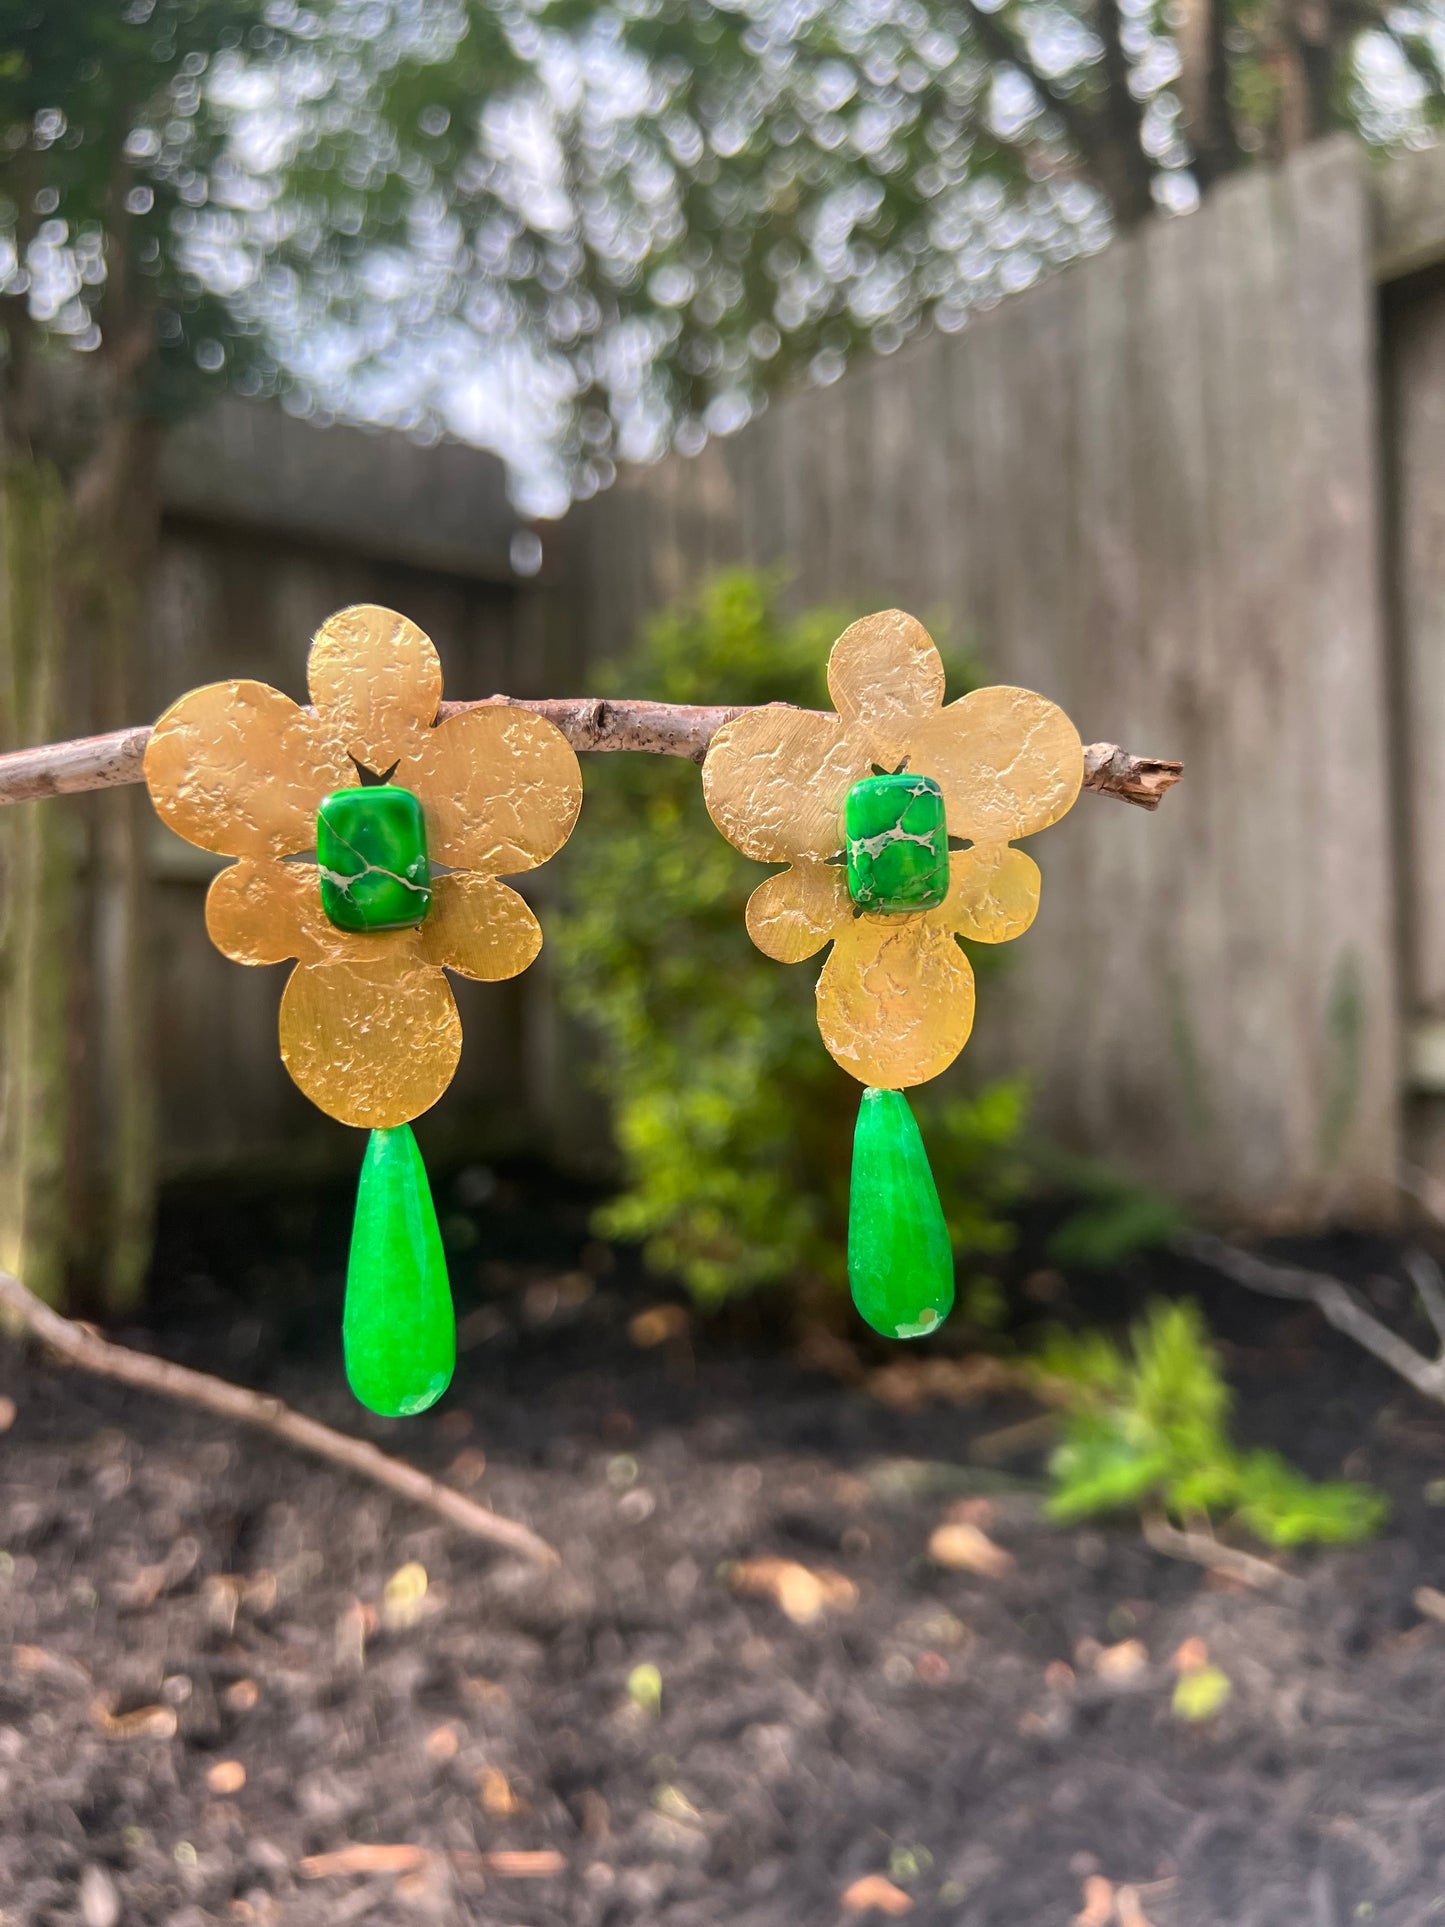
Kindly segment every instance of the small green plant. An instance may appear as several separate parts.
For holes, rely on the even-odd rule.
[[[1037,1361],[1037,1373],[1066,1409],[1065,1435],[1051,1462],[1054,1490],[1048,1509],[1064,1522],[1123,1508],[1160,1508],[1186,1521],[1229,1517],[1274,1547],[1360,1540],[1376,1530],[1386,1511],[1382,1496],[1360,1483],[1310,1481],[1272,1451],[1240,1451],[1227,1436],[1230,1396],[1201,1314],[1192,1301],[1154,1302],[1132,1329],[1129,1355],[1100,1332],[1052,1336]]]
[[[812,996],[817,967],[782,968],[753,949],[742,920],[747,897],[765,873],[726,844],[706,815],[695,768],[664,758],[607,758],[588,776],[588,837],[561,861],[562,915],[550,925],[563,1001],[598,1040],[598,1082],[610,1101],[622,1165],[623,1187],[598,1215],[602,1234],[642,1243],[650,1265],[677,1274],[704,1304],[755,1288],[843,1277],[848,1177],[858,1086],[831,1061],[818,1036]],[[830,644],[849,618],[844,611],[781,614],[778,577],[734,571],[714,579],[688,602],[652,620],[627,658],[601,673],[600,689],[677,702],[789,702],[828,708],[824,668]],[[1002,1210],[1022,1191],[1026,1169],[1018,1146],[1026,1108],[1023,1084],[1003,1081],[969,1091],[948,1076],[916,1104],[957,1252],[964,1257],[1005,1250],[1013,1235]],[[982,1285],[960,1294],[978,1316]],[[958,694],[971,681],[953,662]]]

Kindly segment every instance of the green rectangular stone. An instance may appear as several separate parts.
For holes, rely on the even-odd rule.
[[[422,921],[431,905],[431,889],[424,814],[418,797],[398,785],[373,785],[337,790],[323,799],[317,818],[317,849],[322,907],[337,928],[359,934],[413,927]]]
[[[851,787],[844,804],[848,888],[854,905],[865,912],[905,913],[928,910],[944,902],[949,889],[949,855],[944,800],[938,783],[925,776],[904,772],[867,778]]]

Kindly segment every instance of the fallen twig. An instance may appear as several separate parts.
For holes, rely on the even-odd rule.
[[[1301,1591],[1298,1579],[1280,1567],[1247,1552],[1221,1543],[1208,1533],[1177,1528],[1160,1512],[1150,1509],[1141,1515],[1142,1534],[1147,1544],[1161,1554],[1193,1563],[1257,1590],[1279,1592],[1289,1597]]]
[[[679,756],[700,764],[715,731],[744,711],[739,707],[686,705],[626,699],[568,698],[527,700],[497,695],[477,702],[443,703],[440,717],[475,707],[500,705],[526,708],[555,722],[575,750],[589,752],[628,751]],[[136,726],[97,736],[19,750],[0,756],[0,804],[141,782],[150,726]],[[1084,789],[1152,810],[1184,773],[1181,762],[1136,755],[1109,742],[1084,747]]]
[[[1445,1349],[1433,1359],[1423,1354],[1379,1320],[1347,1285],[1329,1274],[1269,1262],[1211,1235],[1191,1232],[1179,1235],[1174,1242],[1178,1252],[1253,1290],[1277,1298],[1314,1303],[1331,1325],[1350,1337],[1427,1397],[1445,1404]],[[1417,1265],[1410,1272],[1432,1321],[1445,1316],[1445,1291],[1433,1296],[1438,1278],[1422,1291]]]
[[[543,1564],[557,1564],[557,1552],[529,1528],[500,1516],[407,1463],[383,1453],[370,1442],[350,1437],[291,1409],[283,1401],[165,1359],[140,1353],[105,1339],[91,1329],[57,1314],[12,1276],[0,1270],[0,1309],[69,1362],[88,1371],[251,1425],[356,1474],[438,1514],[467,1533]]]

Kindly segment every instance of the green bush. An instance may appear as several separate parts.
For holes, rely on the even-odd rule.
[[[1273,1546],[1359,1540],[1377,1529],[1386,1509],[1381,1495],[1358,1483],[1309,1481],[1273,1452],[1238,1450],[1227,1436],[1230,1397],[1201,1313],[1190,1301],[1155,1302],[1131,1331],[1132,1356],[1098,1332],[1053,1336],[1036,1362],[1045,1386],[1064,1401],[1067,1413],[1065,1436],[1050,1464],[1054,1487],[1049,1509],[1056,1519],[1068,1521],[1123,1508],[1156,1506],[1184,1519],[1227,1515]]]
[[[563,1001],[597,1038],[599,1083],[611,1104],[624,1184],[598,1216],[602,1234],[641,1243],[651,1266],[679,1275],[701,1303],[765,1286],[843,1280],[848,1179],[858,1087],[829,1057],[817,1033],[812,992],[821,961],[789,968],[761,956],[745,934],[746,898],[766,873],[727,844],[706,815],[696,768],[678,759],[607,756],[589,766],[586,832],[562,867],[562,915],[551,925]],[[828,708],[824,669],[830,644],[849,618],[845,611],[781,614],[778,579],[734,571],[711,581],[695,598],[650,622],[632,652],[597,677],[601,691],[684,703],[785,701]],[[919,1095],[916,1105],[959,1256],[999,1252],[1012,1238],[1002,1211],[1023,1185],[1019,1140],[1026,1100],[1021,1082],[997,1083],[969,1093],[948,1078]]]

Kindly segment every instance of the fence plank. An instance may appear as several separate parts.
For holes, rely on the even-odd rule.
[[[1260,1222],[1320,1222],[1334,1214],[1381,1215],[1390,1209],[1396,1152],[1397,1037],[1387,710],[1379,594],[1369,218],[1359,160],[1348,145],[1325,144],[1278,173],[1261,171],[1225,185],[1193,220],[1159,224],[944,337],[777,404],[728,446],[738,537],[728,553],[793,562],[799,600],[897,599],[977,640],[992,673],[1056,695],[1090,735],[1125,735],[1190,764],[1186,786],[1154,820],[1084,808],[1037,845],[1046,883],[1040,921],[983,995],[975,1067],[1027,1066],[1044,1128],[1181,1194]],[[664,468],[628,492],[641,528],[672,483]],[[695,580],[707,558],[693,552],[672,580]]]

